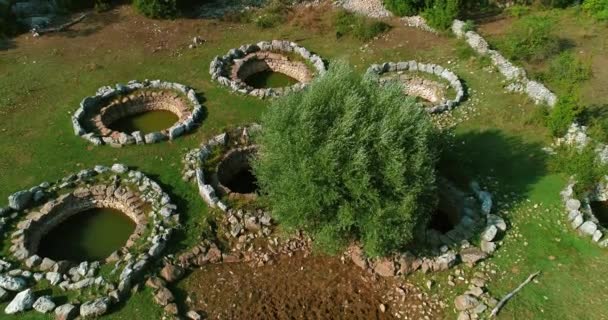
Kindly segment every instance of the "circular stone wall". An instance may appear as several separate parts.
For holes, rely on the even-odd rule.
[[[432,113],[438,113],[453,109],[457,105],[464,100],[465,93],[463,84],[455,73],[438,65],[421,63],[414,61],[407,61],[403,62],[388,62],[381,64],[375,64],[370,67],[367,72],[380,77],[379,81],[385,81],[388,75],[393,74],[393,78],[404,84],[404,90],[407,95],[416,96],[429,101],[432,105],[426,109]],[[449,85],[456,93],[455,97],[451,99],[444,98],[446,89],[444,85],[436,80],[426,79],[408,73],[412,73],[416,72],[427,73],[445,80],[449,83]]]
[[[29,287],[36,290],[37,282],[44,280],[64,291],[78,291],[81,316],[101,315],[109,310],[110,305],[127,298],[135,282],[140,280],[147,265],[160,258],[173,230],[179,223],[175,205],[158,184],[140,172],[131,170],[119,163],[111,167],[97,166],[93,169],[83,170],[52,183],[45,182],[32,188],[14,193],[9,198],[9,207],[1,210],[0,227],[10,242],[10,256],[0,258],[0,287],[12,282],[11,291],[22,291]],[[41,257],[37,253],[40,242],[44,235],[70,217],[92,208],[113,208],[127,215],[137,226],[126,243],[103,261],[55,261],[47,257]],[[100,273],[102,267],[111,272]]]
[[[257,188],[255,185],[256,181],[251,171],[250,159],[256,154],[257,150],[256,146],[249,146],[230,150],[228,153],[227,152],[216,168],[217,184],[222,193],[230,195],[233,194],[254,196]]]
[[[562,198],[567,216],[572,228],[578,231],[579,234],[586,236],[590,238],[601,247],[608,247],[608,240],[604,236],[608,231],[606,227],[602,226],[591,205],[594,202],[604,202],[608,201],[608,175],[599,183],[598,183],[592,191],[581,194],[577,194],[574,190],[576,185],[575,181],[570,182],[567,186],[561,193]]]
[[[256,96],[262,98],[279,96],[288,92],[302,89],[312,80],[315,75],[321,75],[326,72],[325,64],[319,56],[292,42],[286,41],[274,40],[270,42],[262,42],[244,45],[236,49],[231,49],[225,56],[213,58],[209,71],[213,79],[226,86],[230,87],[233,91]],[[255,88],[244,81],[255,73],[267,71],[280,73],[297,80],[299,83],[288,87],[278,88]],[[292,55],[296,55],[295,59]]]
[[[132,81],[125,85],[117,85],[113,87],[101,87],[94,96],[86,97],[81,103],[79,109],[71,116],[75,134],[82,137],[96,145],[107,144],[117,146],[135,144],[154,143],[168,139],[172,140],[193,129],[202,118],[203,110],[195,91],[181,84],[165,82],[159,80],[147,81],[142,82]],[[125,118],[154,111],[165,111],[173,113],[177,119],[175,123],[160,131],[145,133],[139,131],[129,132],[116,131],[113,124]]]

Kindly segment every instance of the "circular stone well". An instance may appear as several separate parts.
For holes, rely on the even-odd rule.
[[[403,84],[403,89],[405,94],[423,99],[426,110],[432,113],[440,113],[452,109],[464,100],[465,93],[463,84],[455,73],[438,65],[432,64],[427,64],[414,61],[406,61],[404,62],[388,62],[381,64],[375,64],[370,67],[367,72],[376,76],[380,82],[395,81]],[[454,91],[456,95],[452,98],[447,98],[448,89]],[[425,73],[437,79],[425,77]]]
[[[252,172],[250,161],[251,157],[255,156],[257,149],[254,145],[248,147],[233,149],[229,151],[218,165],[216,171],[219,188],[226,194],[254,195],[257,190],[257,182],[255,177]]]
[[[140,281],[147,267],[160,258],[173,230],[179,223],[179,216],[174,212],[177,208],[158,184],[140,172],[132,170],[120,163],[110,167],[96,166],[92,169],[86,169],[54,182],[45,182],[26,190],[19,191],[9,196],[9,207],[1,210],[0,227],[10,254],[0,259],[0,272],[10,274],[11,280],[24,284],[23,289],[30,287],[35,290],[39,289],[37,283],[44,279],[61,291],[78,292],[76,305],[95,305],[100,307],[98,316],[108,311],[111,305],[127,298],[133,285]],[[94,255],[80,255],[76,252],[63,252],[79,246],[79,243],[55,243],[60,246],[48,254],[47,242],[54,232],[64,230],[68,233],[87,230],[88,225],[72,225],[76,230],[63,229],[71,219],[85,218],[94,210],[107,210],[112,209],[112,213],[96,213],[101,215],[114,214],[119,215],[121,220],[113,222],[125,229],[119,233],[124,237],[118,237],[116,228],[112,224],[93,234],[95,238],[87,240],[103,245],[109,239],[112,245],[104,247]],[[80,308],[80,315],[84,318],[90,316],[88,308]],[[46,289],[48,284],[43,281],[42,288]]]
[[[608,247],[608,240],[605,236],[608,232],[608,176],[606,176],[590,191],[579,193],[575,192],[576,181],[570,182],[561,194],[568,220],[573,228],[580,234],[588,237],[602,247]]]
[[[316,75],[322,75],[326,70],[325,64],[319,56],[292,42],[286,41],[274,40],[270,42],[262,42],[244,45],[236,49],[231,49],[226,56],[215,57],[211,63],[209,71],[213,79],[237,92],[248,94],[262,98],[279,96],[291,91],[303,89]]]
[[[168,139],[172,140],[193,129],[201,119],[203,114],[203,110],[195,91],[181,84],[152,80],[143,82],[131,81],[126,85],[118,85],[114,88],[110,87],[103,87],[98,90],[95,96],[85,98],[72,118],[74,133],[96,145],[106,144],[118,146],[134,144],[154,143]]]

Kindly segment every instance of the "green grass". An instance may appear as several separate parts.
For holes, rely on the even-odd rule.
[[[487,262],[498,275],[488,284],[492,293],[497,297],[511,290],[532,272],[542,270],[542,275],[507,304],[498,319],[604,319],[608,313],[606,283],[603,277],[604,266],[608,264],[608,253],[573,233],[567,226],[558,195],[567,178],[552,174],[546,168],[547,159],[539,149],[551,141],[547,130],[529,121],[535,107],[525,96],[505,93],[498,73],[483,71],[487,63],[475,56],[459,59],[458,40],[446,37],[433,37],[433,46],[417,47],[413,37],[421,37],[420,31],[405,29],[398,24],[381,39],[371,41],[367,50],[360,50],[363,42],[346,36],[337,41],[332,30],[312,32],[304,28],[287,25],[265,30],[221,22],[158,22],[167,30],[183,23],[196,23],[192,28],[210,40],[195,50],[184,49],[185,37],[168,41],[175,49],[152,52],[143,39],[138,41],[133,27],[124,32],[132,38],[117,34],[113,24],[124,27],[125,19],[118,19],[97,31],[115,39],[106,41],[95,38],[95,34],[74,36],[68,40],[59,35],[36,40],[21,38],[14,42],[15,48],[0,52],[0,194],[4,199],[12,192],[98,164],[125,163],[148,174],[170,192],[182,215],[182,224],[168,251],[175,252],[196,242],[199,235],[206,230],[207,209],[199,197],[195,186],[181,180],[181,159],[186,149],[193,148],[225,127],[257,121],[268,102],[234,94],[210,80],[208,66],[212,58],[242,44],[273,39],[287,39],[295,41],[329,59],[345,59],[363,73],[371,63],[412,59],[440,64],[449,68],[462,78],[469,89],[469,99],[454,112],[464,120],[455,130],[455,143],[442,167],[446,174],[463,184],[474,177],[490,189],[511,227],[499,252]],[[173,142],[116,149],[109,147],[92,147],[84,140],[73,135],[69,117],[83,97],[93,94],[99,86],[145,78],[158,78],[190,85],[204,96],[208,115],[199,129]],[[119,307],[107,319],[159,319],[162,311],[152,302],[150,292],[145,290],[134,295],[127,304]],[[444,291],[447,274],[433,275],[439,285],[433,289],[451,305],[446,311],[445,319],[455,318],[451,311],[453,297],[466,289],[464,285]],[[605,101],[608,95],[596,73],[588,83],[598,88],[588,100]],[[591,36],[598,44],[593,47],[598,51],[607,41],[596,32]],[[47,319],[31,311],[18,319]],[[417,273],[412,279],[421,282],[428,277]],[[467,273],[477,271],[464,268]]]

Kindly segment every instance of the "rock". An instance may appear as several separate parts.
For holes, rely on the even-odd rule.
[[[62,277],[60,273],[56,272],[47,272],[45,276],[45,277],[51,284],[52,285],[56,285],[61,281]]]
[[[44,257],[39,267],[40,270],[42,271],[46,271],[50,270],[55,266],[56,262],[54,260]]]
[[[129,170],[127,166],[123,164],[118,164],[118,163],[112,165],[111,170],[115,173],[119,174],[123,174],[127,172]]]
[[[42,259],[37,255],[33,255],[26,259],[25,264],[29,269],[36,267],[41,263]]]
[[[580,232],[585,235],[592,236],[595,232],[598,229],[597,224],[592,221],[586,221],[578,228],[579,232]]]
[[[487,224],[496,226],[500,231],[504,232],[507,230],[507,226],[506,223],[502,217],[493,214],[489,214],[487,217]]]
[[[379,306],[379,310],[383,313],[386,312],[386,306],[384,304],[380,304]]]
[[[9,207],[15,210],[20,211],[27,208],[32,200],[32,198],[33,194],[29,191],[25,190],[24,191],[20,191],[13,194],[9,196],[8,201],[9,199]]]
[[[494,240],[497,235],[498,231],[498,229],[496,226],[492,225],[491,225],[487,227],[486,227],[484,231],[482,232],[481,237],[484,240],[490,242]]]
[[[154,295],[154,299],[156,303],[162,306],[165,306],[174,301],[174,296],[170,290],[165,287],[161,287]]]
[[[199,314],[199,313],[193,310],[191,310],[186,313],[186,317],[191,320],[201,320],[202,318]]]
[[[167,138],[166,136],[159,132],[151,132],[153,133],[149,133],[144,136],[144,140],[146,144],[151,144],[163,141],[164,140]]]
[[[454,301],[455,306],[458,311],[463,311],[473,309],[478,306],[480,302],[474,297],[470,295],[466,294],[458,296],[457,296]]]
[[[457,320],[471,320],[469,313],[465,311],[461,311],[458,315]]]
[[[171,304],[166,305],[164,309],[164,310],[167,314],[175,316],[176,315],[179,313],[177,305],[174,303],[169,303]]]
[[[476,297],[480,297],[484,292],[480,287],[474,286],[467,290],[466,294],[469,294]]]
[[[578,215],[572,220],[571,225],[575,230],[583,224],[583,219],[582,215]]]
[[[78,316],[78,312],[79,312],[78,308],[71,304],[65,304],[60,306],[55,309],[55,319],[58,320],[70,320],[74,319]]]
[[[444,254],[443,254],[435,259],[432,267],[433,271],[441,271],[446,270],[450,268],[456,264],[456,262],[457,258],[455,253],[451,251],[448,252]]]
[[[148,278],[145,284],[149,287],[154,289],[158,289],[165,286],[166,284],[166,282],[162,279],[158,277],[154,276]]]
[[[27,284],[26,280],[20,277],[18,277],[7,275],[0,275],[0,288],[2,288],[11,291],[21,291],[25,289],[27,285]]]
[[[103,315],[108,311],[109,303],[108,298],[100,298],[92,301],[88,301],[84,303],[80,306],[80,316],[84,318],[88,318],[99,317]]]
[[[362,250],[359,246],[351,246],[350,251],[350,256],[353,263],[362,269],[366,269],[367,267],[367,261]]]
[[[417,260],[416,256],[408,252],[405,253],[400,256],[399,260],[399,264],[400,266],[399,273],[403,275],[407,275],[415,271],[420,265],[416,263]]]
[[[7,306],[5,309],[5,314],[13,314],[31,309],[35,301],[35,297],[31,289],[26,289],[26,290],[19,292],[14,298]]]
[[[480,304],[476,306],[473,310],[473,313],[478,314],[480,314],[484,312],[487,308],[487,307],[484,303],[480,303]]]
[[[54,310],[56,305],[55,304],[51,299],[49,296],[42,296],[37,299],[33,305],[33,308],[37,311],[41,313],[48,313]]]
[[[477,262],[486,258],[487,258],[487,253],[483,252],[483,251],[476,247],[469,247],[460,251],[460,256],[462,261],[468,265],[471,266],[475,265]]]
[[[220,262],[222,258],[222,254],[220,250],[217,247],[213,246],[208,250],[208,251],[205,257],[207,261],[211,262],[212,263],[216,263]]]
[[[603,235],[603,234],[600,230],[596,230],[593,235],[592,238],[593,241],[595,242],[599,242]]]
[[[566,201],[566,206],[568,210],[568,211],[572,211],[577,210],[580,208],[581,204],[579,200],[575,199],[570,199]]]
[[[178,266],[176,266],[172,264],[167,263],[163,268],[160,273],[160,276],[170,283],[179,280],[184,274],[184,269]]]
[[[373,268],[376,273],[383,277],[390,277],[395,275],[395,266],[393,261],[389,258],[382,258],[375,262],[375,263]]]
[[[488,254],[492,254],[496,249],[496,244],[493,242],[482,240],[480,244],[481,248],[482,251]]]

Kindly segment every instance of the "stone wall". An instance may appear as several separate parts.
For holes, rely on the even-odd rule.
[[[421,72],[428,73],[446,80],[449,84],[456,92],[456,96],[452,99],[447,99],[427,109],[430,113],[438,113],[453,109],[457,105],[464,100],[465,94],[464,87],[458,76],[451,71],[438,65],[421,63],[416,61],[405,61],[401,62],[387,62],[380,64],[375,64],[369,67],[367,71],[370,74],[381,76],[390,73]],[[427,90],[419,90],[415,87],[410,89],[406,88],[410,93],[414,93],[426,91]]]
[[[281,73],[297,80],[301,83],[308,83],[313,79],[313,74],[305,63],[291,60],[283,55],[271,52],[254,52],[236,61],[232,68],[231,77],[232,81],[243,81],[252,75],[261,72],[269,70],[275,72]]]
[[[566,214],[572,228],[582,235],[589,237],[594,242],[603,248],[608,247],[608,239],[603,237],[608,230],[600,225],[598,220],[593,213],[590,203],[594,201],[608,201],[608,176],[607,176],[596,185],[593,191],[578,195],[573,191],[577,181],[571,181],[567,186],[560,194],[565,207]]]
[[[0,209],[0,229],[6,229],[2,233],[11,244],[9,249],[15,261],[0,260],[0,289],[25,293],[29,287],[44,279],[63,291],[78,291],[78,301],[72,301],[60,307],[72,310],[84,318],[94,315],[100,316],[109,310],[110,306],[128,298],[132,288],[143,274],[144,270],[155,260],[159,259],[174,229],[179,223],[179,215],[175,212],[177,208],[158,184],[140,172],[132,170],[119,163],[110,167],[100,166],[83,170],[52,183],[44,182],[29,189],[20,191],[9,196],[9,207]],[[44,234],[70,216],[93,207],[111,207],[123,211],[136,222],[137,227],[125,246],[106,259],[105,263],[114,266],[110,274],[99,274],[100,262],[79,262],[57,261],[35,254],[40,239]],[[10,313],[13,309],[7,308],[5,312]]]
[[[229,87],[232,91],[261,98],[276,97],[294,91],[303,89],[306,85],[308,81],[301,81],[326,72],[326,66],[322,59],[317,55],[312,53],[305,48],[300,46],[293,42],[277,40],[273,40],[270,42],[259,42],[256,44],[248,44],[231,50],[225,55],[221,57],[216,57],[211,61],[209,72],[213,80],[225,86]],[[306,63],[301,64],[297,61],[286,62],[287,57],[282,55],[282,59],[274,59],[270,64],[280,72],[283,72],[302,82],[285,88],[254,88],[246,84],[243,78],[238,76],[239,65],[248,65],[243,60],[259,59],[260,56],[253,53],[259,53],[268,57],[272,54],[280,55],[281,52],[297,54],[301,58],[306,61],[315,69],[314,72],[309,69]],[[306,66],[310,76],[305,76],[306,72],[301,67]],[[257,70],[261,65],[254,65],[252,70]],[[248,74],[248,70],[244,70],[243,74]],[[237,72],[234,71],[235,64]]]
[[[134,80],[125,85],[118,84],[114,87],[101,87],[94,96],[87,97],[81,101],[80,108],[72,115],[72,123],[75,134],[96,145],[106,144],[117,147],[134,144],[156,143],[168,139],[172,140],[194,129],[202,119],[204,111],[194,90],[184,85],[156,80],[139,82]],[[179,119],[173,126],[160,132],[149,133],[144,136],[138,131],[132,133],[118,132],[108,128],[111,123],[122,117],[151,110],[165,110],[170,111],[178,115]]]

